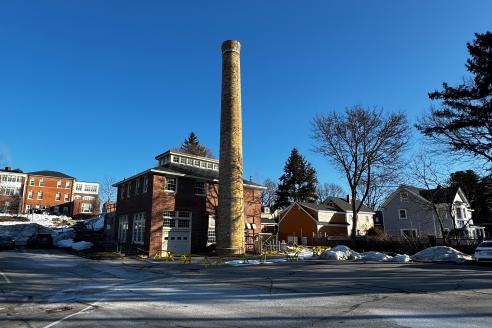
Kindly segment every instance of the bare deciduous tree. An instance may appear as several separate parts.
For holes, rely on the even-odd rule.
[[[261,202],[262,206],[268,206],[268,207],[272,206],[275,202],[277,197],[276,193],[278,188],[277,183],[273,180],[269,178],[268,178],[264,181],[263,185],[268,189],[263,190],[263,191],[261,195]]]
[[[113,201],[116,196],[116,191],[113,185],[116,181],[113,177],[107,176],[105,176],[101,184],[101,188],[100,197],[104,202]]]
[[[351,201],[353,215],[352,220],[351,243],[355,248],[357,229],[357,214],[367,197],[374,178],[379,174],[394,167],[399,167],[400,158],[408,143],[410,130],[407,121],[406,115],[402,113],[393,113],[389,115],[384,115],[381,110],[365,108],[360,105],[345,109],[344,113],[332,112],[326,115],[317,115],[313,120],[312,124],[313,138],[317,143],[314,150],[318,153],[328,158],[334,166],[338,168],[346,177],[350,190],[352,200],[360,199],[360,203]]]
[[[324,203],[329,197],[344,197],[346,194],[344,189],[340,185],[333,183],[326,183],[322,184],[317,185],[318,202],[320,203]]]

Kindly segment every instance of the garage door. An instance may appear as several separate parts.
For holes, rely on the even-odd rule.
[[[190,231],[168,230],[163,230],[162,250],[164,250],[173,252],[175,254],[189,254],[191,251],[191,244]]]

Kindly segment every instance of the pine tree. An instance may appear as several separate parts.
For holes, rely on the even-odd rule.
[[[293,202],[297,201],[302,202],[314,202],[317,198],[316,188],[317,184],[316,172],[309,162],[307,162],[303,156],[299,154],[297,149],[293,148],[289,157],[284,167],[284,173],[280,178],[280,183],[278,187],[275,208],[284,208],[288,206]]]
[[[476,38],[474,42],[466,44],[471,58],[467,60],[466,68],[474,77],[456,87],[452,87],[443,82],[443,90],[429,93],[429,98],[440,102],[439,108],[431,108],[430,112],[425,116],[421,120],[416,126],[425,136],[429,137],[454,150],[482,158],[488,162],[490,168],[492,161],[492,32],[488,32],[481,34],[475,34]]]
[[[183,143],[179,149],[179,151],[193,155],[207,157],[213,157],[213,156],[209,148],[203,145],[201,145],[195,133],[191,132],[189,136]]]

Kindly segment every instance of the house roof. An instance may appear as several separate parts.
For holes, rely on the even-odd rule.
[[[74,177],[72,177],[61,172],[55,171],[46,170],[42,170],[40,171],[30,172],[28,173],[29,175],[44,176],[61,178],[65,178],[74,179]]]
[[[329,197],[327,201],[324,202],[328,204],[331,202],[340,209],[345,212],[351,212],[352,210],[352,204],[348,202],[347,201],[346,199],[337,197]],[[367,212],[371,213],[375,211],[371,209],[370,208],[363,204],[360,208],[360,212]],[[356,200],[355,203],[357,208],[360,204],[360,201]]]
[[[458,191],[459,187],[452,187],[444,188],[439,188],[429,190],[425,189],[418,189],[418,194],[427,200],[437,204],[444,203],[452,203]]]
[[[307,202],[299,202],[300,205],[306,208],[309,208],[318,211],[318,210],[331,211],[339,211],[339,209],[333,206],[329,206],[331,205],[320,203],[322,204]]]

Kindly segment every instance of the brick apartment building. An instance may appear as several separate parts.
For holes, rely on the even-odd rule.
[[[7,166],[3,169],[0,169],[0,213],[19,213],[22,209],[22,204],[24,188],[24,184],[28,176],[18,169],[13,170],[12,168]]]
[[[120,245],[124,245],[129,248],[136,247],[148,251],[150,256],[155,255],[158,250],[167,250],[179,254],[203,251],[208,245],[215,243],[215,217],[217,208],[218,190],[218,172],[219,164],[218,160],[186,154],[174,151],[168,151],[157,156],[158,166],[139,173],[114,185],[118,188],[117,197],[116,216],[114,222],[106,222],[106,230]],[[248,250],[252,250],[254,237],[261,231],[261,193],[264,187],[258,184],[244,180],[244,190],[245,232]]]
[[[24,194],[24,212],[28,212],[32,209],[37,209],[46,210],[58,214],[70,215],[72,208],[71,204],[72,200],[72,191],[75,178],[60,172],[43,170],[45,171],[28,172],[28,177]]]
[[[75,181],[73,190],[72,213],[72,218],[82,218],[99,214],[99,184],[90,182]]]

